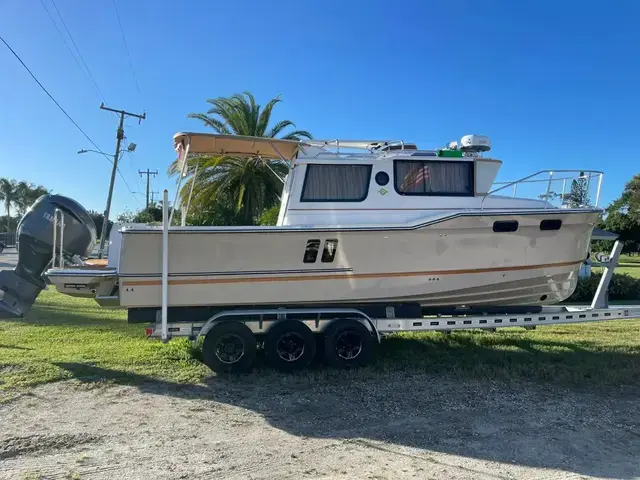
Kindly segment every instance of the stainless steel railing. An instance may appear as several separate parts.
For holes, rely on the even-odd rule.
[[[483,198],[481,204],[481,210],[483,208],[486,198],[510,187],[512,188],[512,196],[516,197],[518,193],[518,187],[527,184],[541,183],[546,184],[546,192],[537,196],[545,201],[545,209],[553,205],[552,201],[556,199],[560,200],[561,205],[569,205],[573,208],[590,207],[597,207],[599,203],[603,176],[603,172],[591,170],[542,170],[517,180],[509,182],[495,182],[494,185],[500,185],[499,187],[487,193]],[[582,198],[575,199],[571,191],[574,182],[577,182],[579,188],[583,193]],[[597,188],[595,194],[595,202],[591,203],[590,199],[592,186],[597,180]],[[554,192],[551,187],[557,182],[562,182],[561,193]]]

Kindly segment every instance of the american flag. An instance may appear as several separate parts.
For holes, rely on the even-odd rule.
[[[423,167],[413,170],[406,175],[401,186],[401,190],[407,190],[412,189],[418,186],[423,183],[430,178],[429,168],[426,166],[421,166]]]

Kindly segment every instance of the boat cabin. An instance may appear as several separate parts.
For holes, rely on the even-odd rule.
[[[495,180],[501,166],[502,161],[482,156],[491,149],[488,137],[477,135],[465,135],[459,144],[454,141],[445,148],[433,150],[421,150],[414,144],[391,140],[311,140],[299,141],[211,134],[179,133],[174,136],[175,148],[179,155],[178,168],[185,177],[188,171],[188,155],[225,155],[287,162],[291,168],[284,182],[277,225],[283,226],[403,224],[431,215],[436,216],[462,210],[502,210],[547,208],[549,202],[541,196],[537,198],[521,198],[513,196],[499,194],[505,187],[496,188]],[[548,171],[550,180],[545,185],[551,187],[552,172]],[[547,180],[529,180],[533,182],[547,182]],[[191,174],[198,175],[197,166]]]
[[[502,162],[494,159],[482,157],[478,153],[451,148],[439,150],[418,150],[415,145],[398,142],[336,141],[331,142],[309,141],[295,161],[284,187],[278,225],[313,224],[401,223],[424,216],[425,210],[438,211],[453,209],[479,208],[481,199],[489,192]],[[351,149],[361,149],[358,153],[344,152]]]

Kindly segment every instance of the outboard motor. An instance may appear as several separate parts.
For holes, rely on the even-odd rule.
[[[63,255],[67,259],[75,256],[88,257],[96,241],[96,226],[85,209],[75,201],[67,197],[50,194],[41,197],[31,206],[18,225],[17,233],[18,265],[12,270],[0,271],[0,318],[15,318],[24,316],[30,309],[41,290],[46,287],[42,274],[51,262],[53,254],[53,235],[55,210],[59,209],[64,216]]]

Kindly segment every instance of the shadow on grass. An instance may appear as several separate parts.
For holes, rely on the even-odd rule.
[[[380,364],[364,370],[343,372],[326,370],[287,375],[260,368],[257,373],[239,376],[215,376],[207,380],[206,385],[184,385],[158,380],[142,375],[77,363],[57,363],[82,382],[109,382],[135,386],[140,392],[189,400],[218,402],[254,411],[276,428],[301,437],[329,438],[356,443],[361,448],[379,448],[372,441],[386,442],[388,454],[394,454],[394,444],[497,462],[531,467],[556,469],[599,477],[632,478],[640,475],[640,437],[635,430],[640,420],[637,396],[628,394],[590,395],[559,387],[553,389],[530,382],[503,382],[487,381],[487,374],[475,379],[462,376],[431,375],[403,369],[392,344],[381,360],[385,371],[378,371]],[[603,361],[591,359],[599,354],[573,350],[555,354],[537,353],[541,342],[524,341],[525,352],[493,353],[463,340],[457,346],[393,339],[405,343],[404,350],[429,357],[433,366],[433,354],[468,359],[449,366],[451,373],[465,372],[473,375],[472,364],[479,363],[499,369],[523,363],[531,366],[542,361],[547,366],[559,362],[578,362],[576,355],[602,367],[611,360],[616,364],[633,359],[631,355],[609,356]]]
[[[117,318],[121,314],[116,310],[101,309],[84,306],[77,307],[64,305],[60,306],[45,304],[36,304],[28,314],[28,315],[22,318],[12,319],[3,319],[3,322],[10,323],[18,323],[32,325],[61,326],[85,326],[126,327],[130,326],[124,318]]]
[[[5,349],[21,350],[26,351],[35,350],[32,348],[19,346],[13,345],[0,344],[0,349],[4,348]]]
[[[528,337],[524,334],[520,336],[504,335],[497,333],[477,333],[473,334],[434,335],[418,339],[395,336],[385,339],[380,347],[373,368],[379,370],[400,370],[411,372],[421,372],[462,375],[476,379],[521,380],[538,382],[543,385],[570,387],[584,391],[598,392],[607,387],[616,388],[622,386],[637,385],[640,374],[640,351],[621,351],[612,350],[610,345],[605,350],[588,342],[575,342],[553,341]]]

